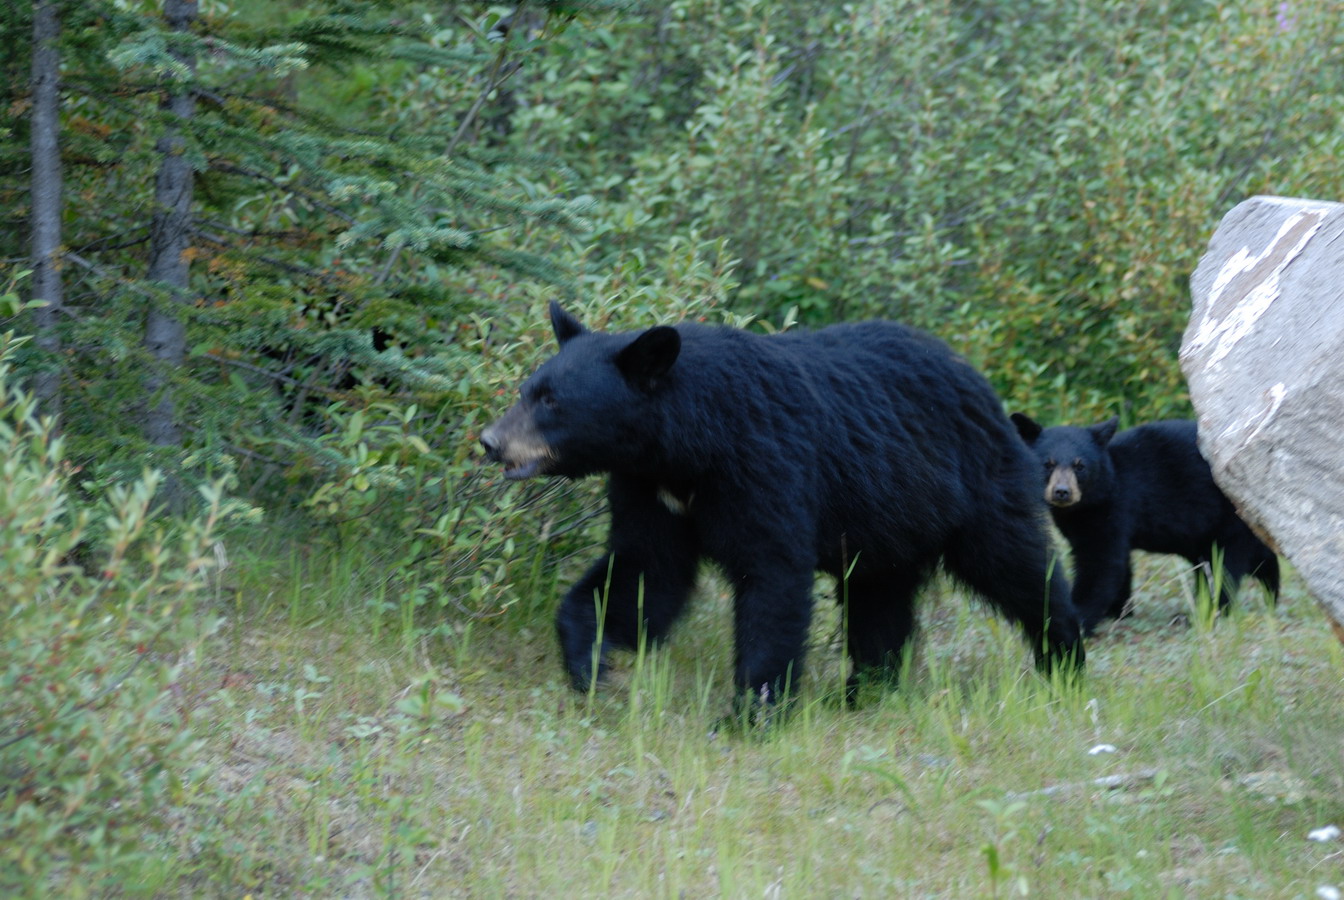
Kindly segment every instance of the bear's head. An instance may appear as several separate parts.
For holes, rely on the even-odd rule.
[[[1118,419],[1114,417],[1102,423],[1088,427],[1060,426],[1044,428],[1024,414],[1014,413],[1011,418],[1021,437],[1033,451],[1041,465],[1044,481],[1044,499],[1052,508],[1063,510],[1099,502],[1109,497],[1114,475],[1108,446],[1116,431]]]
[[[518,402],[481,434],[481,442],[491,460],[503,463],[506,478],[521,479],[539,475],[579,477],[599,472],[636,471],[645,465],[657,447],[658,396],[668,385],[681,348],[681,336],[673,327],[659,326],[637,333],[610,333],[590,331],[553,301],[549,311],[559,350],[520,386]]]

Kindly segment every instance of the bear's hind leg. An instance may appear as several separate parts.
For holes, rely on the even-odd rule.
[[[1248,575],[1260,582],[1268,596],[1268,601],[1272,605],[1277,602],[1280,590],[1280,574],[1278,557],[1269,547],[1258,538],[1244,522],[1237,520],[1237,528],[1233,537],[1228,541],[1229,549],[1224,556],[1237,558],[1239,571],[1242,576]]]
[[[1257,540],[1259,547],[1252,556],[1251,576],[1260,582],[1267,594],[1271,605],[1277,603],[1280,591],[1280,572],[1278,559],[1274,552]]]
[[[1279,571],[1277,557],[1238,520],[1238,529],[1224,541],[1220,542],[1206,559],[1198,560],[1201,564],[1197,578],[1210,589],[1208,574],[1212,572],[1213,559],[1220,558],[1222,563],[1220,585],[1219,608],[1225,610],[1230,606],[1246,576],[1254,577],[1265,587],[1271,604],[1277,601],[1279,589]],[[1222,552],[1216,552],[1220,546]]]
[[[872,680],[895,685],[916,632],[915,593],[926,578],[928,572],[916,567],[900,569],[893,567],[884,579],[871,572],[853,576],[837,583],[837,599],[843,607],[848,654],[853,665],[846,685],[846,703],[854,706],[861,685]]]

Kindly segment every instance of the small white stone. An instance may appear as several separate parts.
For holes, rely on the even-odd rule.
[[[1309,831],[1307,836],[1308,840],[1319,842],[1327,842],[1339,839],[1341,835],[1341,829],[1333,824]]]

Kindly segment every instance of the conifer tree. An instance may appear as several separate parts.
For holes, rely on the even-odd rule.
[[[61,117],[68,225],[60,261],[70,313],[59,321],[68,381],[64,418],[73,453],[83,461],[138,469],[146,455],[163,467],[210,466],[225,453],[271,472],[342,464],[323,437],[333,408],[379,394],[392,397],[442,389],[462,376],[435,351],[453,340],[455,322],[475,312],[437,273],[485,266],[564,284],[565,270],[517,239],[525,230],[582,228],[585,201],[545,190],[547,164],[505,156],[477,137],[478,103],[407,126],[373,108],[361,119],[346,116],[307,74],[310,70],[355,69],[431,86],[430,77],[474,84],[485,98],[578,7],[540,3],[530,28],[486,36],[470,46],[440,46],[431,27],[402,3],[316,3],[282,17],[217,9],[202,17],[190,0],[126,4],[95,1],[70,7],[57,45],[65,61]],[[37,198],[21,176],[31,161],[0,152],[0,197]],[[0,12],[0,39],[31,58],[32,15]],[[9,87],[10,110],[22,110],[34,87],[25,77]],[[0,128],[29,135],[37,118],[6,113]]]

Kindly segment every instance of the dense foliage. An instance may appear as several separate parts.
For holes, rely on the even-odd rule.
[[[880,2],[841,5],[689,0],[658,5],[538,4],[507,10],[473,4],[204,3],[187,30],[172,31],[145,0],[59,5],[65,210],[58,356],[28,344],[19,372],[60,371],[62,428],[86,487],[138,470],[147,458],[189,484],[227,473],[272,514],[330,523],[332,536],[389,548],[383,567],[401,591],[473,612],[497,611],[527,594],[531,535],[553,536],[588,521],[592,490],[564,488],[573,502],[536,504],[536,486],[501,494],[478,466],[473,436],[547,347],[542,301],[559,295],[596,324],[630,327],[692,315],[771,327],[877,316],[897,317],[937,332],[986,370],[1009,404],[1051,421],[1119,414],[1134,422],[1187,409],[1174,354],[1187,312],[1186,279],[1219,215],[1250,193],[1340,195],[1342,23],[1327,2]],[[146,277],[164,136],[171,135],[194,168],[187,293]],[[28,58],[9,57],[0,186],[10,224],[0,242],[10,281],[26,261]],[[145,315],[166,309],[186,322],[188,353],[179,365],[146,352]],[[167,393],[175,398],[181,445],[154,446],[139,428],[147,408]],[[23,48],[32,12],[11,4],[0,16],[0,38]],[[164,105],[185,90],[197,99],[189,119]]]
[[[537,78],[517,120],[532,143],[547,147],[601,181],[603,206],[640,218],[639,241],[690,231],[722,238],[739,262],[734,308],[773,319],[795,304],[807,323],[876,315],[904,318],[947,337],[976,360],[1012,402],[1052,414],[1092,416],[1111,410],[1139,420],[1185,408],[1174,355],[1187,311],[1186,281],[1217,218],[1239,199],[1258,192],[1334,197],[1341,192],[1331,161],[1341,149],[1338,111],[1341,24],[1326,3],[872,3],[843,5],[683,2],[634,23],[625,21],[564,44],[565,69],[594,73],[586,83]]]

